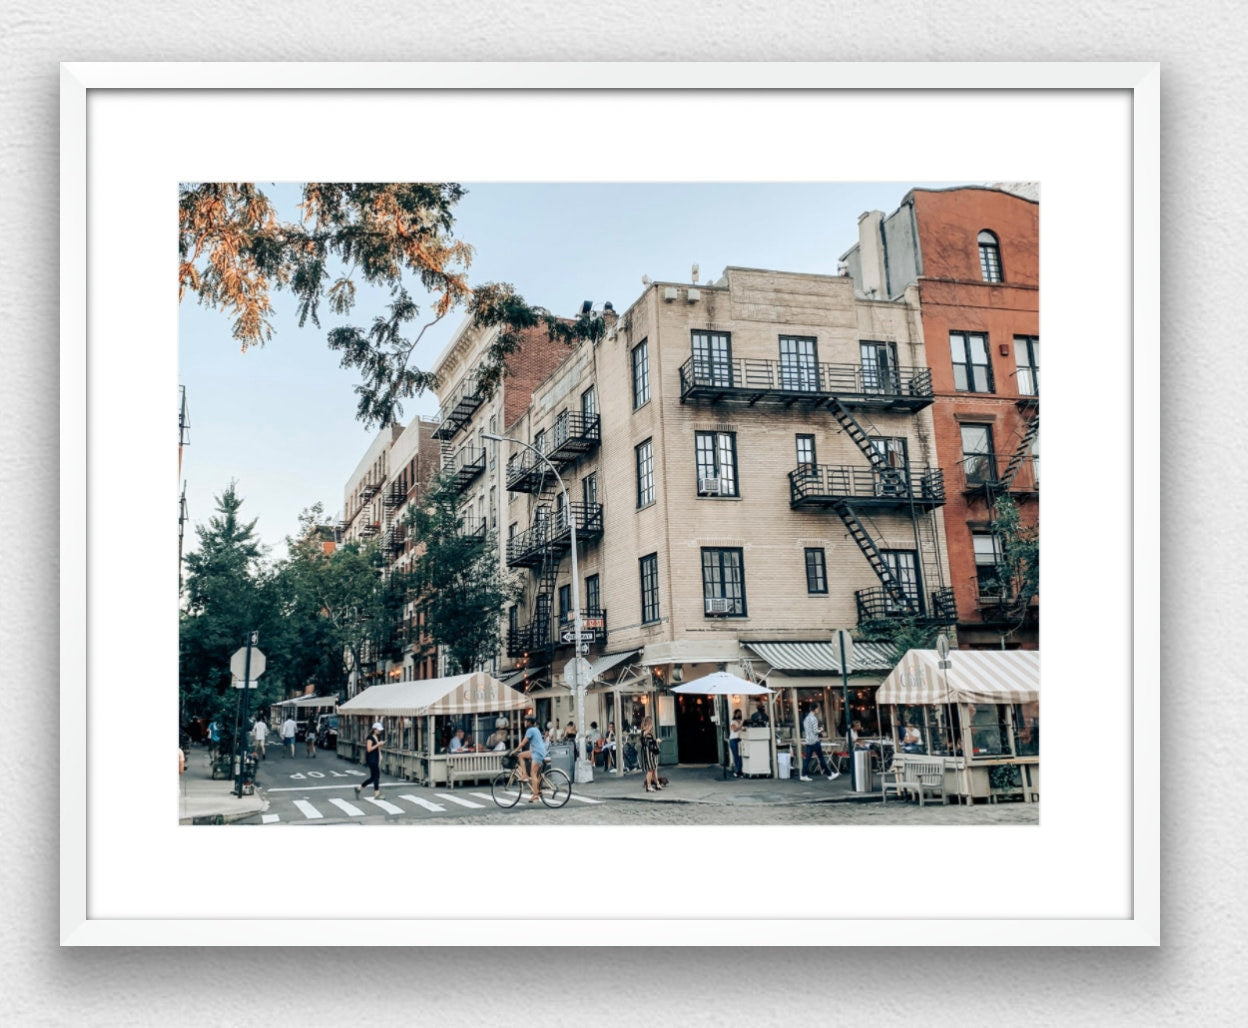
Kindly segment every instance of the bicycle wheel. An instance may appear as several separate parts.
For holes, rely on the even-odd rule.
[[[510,771],[503,771],[496,776],[491,785],[491,793],[495,803],[500,807],[505,809],[513,807],[517,804],[525,788],[526,784],[518,775]]]
[[[559,769],[553,768],[543,774],[540,781],[540,794],[542,802],[549,808],[559,808],[567,803],[571,792],[571,783],[566,773]]]

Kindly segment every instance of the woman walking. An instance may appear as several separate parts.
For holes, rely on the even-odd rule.
[[[373,726],[366,740],[365,749],[365,764],[369,772],[369,776],[363,784],[358,784],[354,786],[357,799],[359,798],[362,790],[371,784],[374,790],[373,799],[379,799],[383,797],[380,785],[380,751],[382,747],[382,737],[383,727],[381,723],[377,721]]]
[[[643,719],[640,728],[640,760],[641,768],[645,773],[645,792],[660,791],[663,787],[658,780],[659,754],[659,744],[653,733],[653,719],[648,716]]]

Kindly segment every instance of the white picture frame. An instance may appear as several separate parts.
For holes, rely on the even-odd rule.
[[[619,944],[732,945],[747,937],[751,945],[1158,945],[1160,937],[1159,684],[1159,70],[1156,64],[422,64],[63,64],[61,80],[61,941],[63,945],[478,945],[494,943],[520,919],[545,919],[552,939]],[[164,442],[176,375],[173,209],[179,179],[364,177],[479,178],[494,157],[500,179],[655,177],[624,158],[561,150],[557,167],[533,148],[511,167],[450,124],[437,152],[363,155],[317,143],[307,124],[351,112],[353,133],[411,103],[487,113],[505,143],[518,112],[547,134],[608,104],[613,117],[679,139],[684,114],[732,123],[792,146],[783,170],[744,147],[726,175],[758,180],[833,169],[841,181],[896,175],[898,180],[1039,179],[1042,187],[1042,321],[1047,335],[1046,398],[1096,385],[1096,450],[1122,455],[1109,469],[1079,468],[1079,439],[1046,427],[1046,534],[1061,543],[1045,552],[1045,671],[1063,689],[1046,689],[1046,793],[1039,828],[757,830],[642,828],[622,849],[651,852],[645,890],[614,888],[589,866],[551,867],[558,893],[586,897],[575,917],[555,917],[542,898],[555,888],[517,888],[510,851],[566,851],[562,829],[488,828],[420,852],[414,868],[410,832],[381,828],[364,871],[359,832],[326,833],[315,866],[347,867],[323,918],[309,921],[278,886],[259,896],[189,887],[236,861],[271,867],[275,886],[310,860],[308,834],[177,827],[172,786],[164,803],[165,726],[176,701],[176,624],[172,581],[173,444]],[[851,908],[830,867],[816,888],[788,888],[779,874],[733,918],[719,916],[728,870],[691,861],[691,855],[735,853],[752,868],[787,869],[805,831],[819,834],[822,852],[871,853],[857,869],[881,884],[872,904]],[[453,875],[481,885],[471,909],[439,907],[430,885]],[[1100,561],[1095,635],[1079,615],[1088,590],[1077,569],[1090,556]],[[697,179],[699,170],[668,147],[662,177]],[[940,872],[943,884],[931,904],[904,883]],[[1095,541],[1082,505],[1096,473]],[[1093,233],[1100,263],[1079,274]],[[1074,375],[1057,338],[1079,349]],[[586,931],[586,920],[611,924],[608,932]]]

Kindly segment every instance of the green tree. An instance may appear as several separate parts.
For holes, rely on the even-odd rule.
[[[447,477],[436,482],[423,509],[409,511],[409,525],[424,548],[416,560],[410,584],[411,595],[424,607],[429,640],[447,655],[451,664],[466,674],[496,656],[501,644],[500,614],[504,605],[518,596],[517,584],[500,570],[492,533],[486,539],[468,537],[462,530],[457,504],[458,495]]]
[[[508,371],[507,362],[527,330],[545,323],[550,337],[569,342],[601,338],[604,328],[601,316],[589,310],[570,321],[528,304],[508,283],[487,283],[471,290],[465,277],[472,258],[472,247],[455,239],[453,209],[466,191],[454,183],[304,183],[299,222],[281,221],[267,195],[253,183],[188,183],[179,188],[179,301],[191,292],[204,305],[233,315],[233,334],[244,350],[273,338],[271,291],[288,290],[296,297],[300,326],[310,320],[318,327],[322,302],[336,315],[347,316],[355,306],[358,280],[390,290],[390,303],[368,326],[346,325],[331,329],[326,342],[340,357],[342,366],[359,371],[357,416],[366,426],[392,424],[402,417],[402,401],[437,386],[435,375],[410,366],[412,353],[427,330],[463,303],[477,326],[496,330],[481,366],[482,386],[488,398]],[[433,298],[428,321],[411,332],[422,311],[409,291],[408,282],[417,282]]]
[[[1038,595],[1040,564],[1038,525],[1023,523],[1017,503],[1008,495],[1002,495],[994,503],[995,518],[993,526],[1000,549],[1000,561],[995,578],[987,584],[989,590],[999,592],[1006,602],[1003,608],[1015,625],[1005,634],[1011,634],[1021,628],[1027,619],[1033,598]]]
[[[216,500],[216,512],[207,525],[197,526],[198,546],[185,556],[185,594],[179,622],[181,708],[185,717],[215,717],[232,730],[240,693],[231,688],[229,659],[253,629],[263,634],[276,620],[271,576],[263,561],[264,551],[255,533],[256,520],[244,521],[240,515],[243,502],[232,482]]]
[[[400,639],[397,629],[408,590],[406,574],[389,571],[378,542],[353,542],[330,548],[323,545],[332,537],[321,523],[323,507],[318,504],[302,513],[300,537],[287,540],[290,557],[279,570],[286,607],[287,629],[298,642],[291,659],[303,682],[312,681],[340,694],[350,672],[363,673],[377,661],[396,658],[400,652]]]

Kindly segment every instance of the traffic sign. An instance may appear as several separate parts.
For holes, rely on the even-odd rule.
[[[571,631],[566,631],[562,633],[561,638],[562,642],[567,643],[571,643],[575,641],[575,633]]]
[[[243,680],[237,677],[232,677],[232,686],[236,689],[242,690],[243,686]],[[247,683],[247,689],[255,689],[259,683],[254,680]]]
[[[248,670],[246,665],[248,648],[244,646],[239,648],[232,656],[230,662],[230,669],[233,677],[241,681],[247,676]],[[250,674],[253,679],[260,677],[266,668],[266,658],[264,653],[254,646],[251,648],[250,663]]]
[[[575,688],[578,680],[576,676],[579,667],[579,683],[583,686],[587,686],[592,669],[590,663],[579,656],[568,661],[564,668],[563,677],[564,683],[571,688]]]

